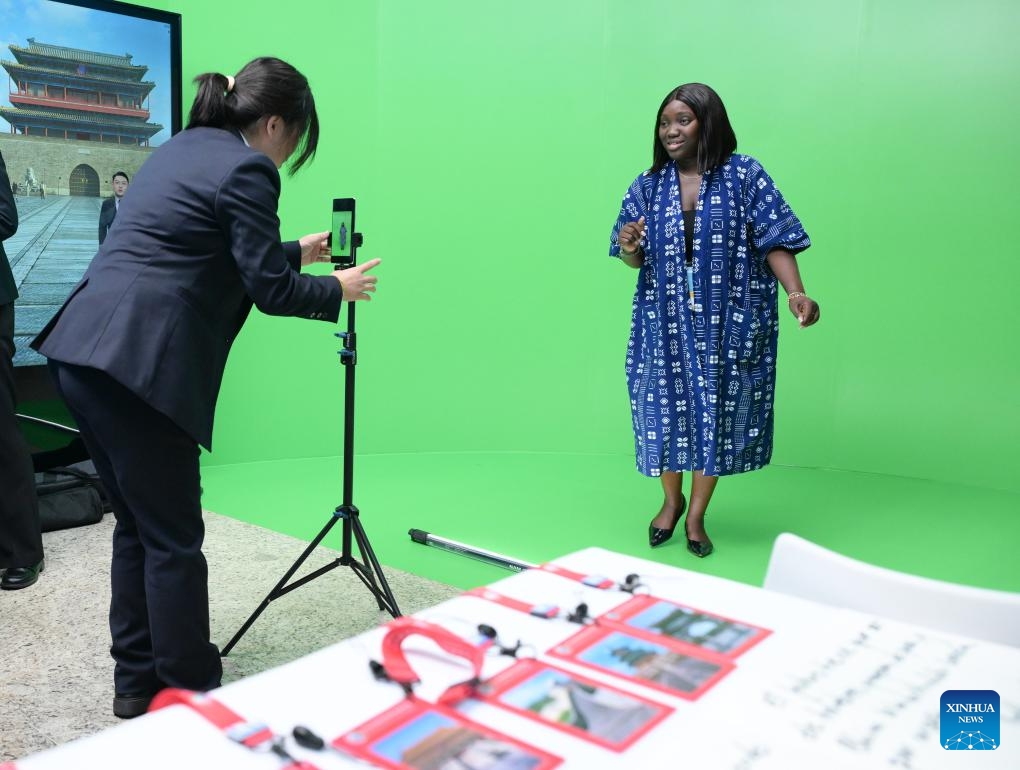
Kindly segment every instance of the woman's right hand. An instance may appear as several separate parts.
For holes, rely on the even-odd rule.
[[[645,234],[645,217],[641,216],[638,221],[625,224],[618,233],[618,242],[622,252],[627,255],[635,255],[641,248],[641,242]]]
[[[359,265],[343,270],[334,271],[332,275],[340,282],[343,294],[343,300],[350,302],[363,300],[367,301],[371,299],[370,294],[376,291],[377,277],[366,273],[380,263],[381,259],[373,259]]]

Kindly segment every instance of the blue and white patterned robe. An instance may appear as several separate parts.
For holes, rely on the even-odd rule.
[[[718,476],[760,469],[770,461],[773,444],[773,411],[778,330],[777,281],[766,263],[767,252],[779,246],[797,254],[811,245],[802,225],[759,162],[750,156],[734,154],[703,176],[697,204],[693,254],[694,311],[687,306],[688,282],[684,266],[686,253],[680,191],[675,163],[671,161],[658,174],[644,173],[631,184],[612,233],[610,255],[619,257],[618,234],[623,225],[645,215],[644,263],[638,274],[626,363],[639,472],[656,477],[664,471],[703,470],[705,475]]]

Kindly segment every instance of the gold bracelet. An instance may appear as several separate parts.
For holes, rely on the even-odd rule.
[[[788,302],[798,298],[808,296],[803,292],[799,291],[795,291],[788,294]]]

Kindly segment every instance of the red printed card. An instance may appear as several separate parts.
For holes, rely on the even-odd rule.
[[[669,639],[654,640],[612,627],[591,624],[548,651],[550,655],[611,674],[689,700],[696,700],[735,667],[731,661]]]
[[[374,764],[394,770],[432,770],[439,767],[488,769],[505,767],[517,770],[550,770],[562,764],[561,758],[475,722],[453,710],[410,698],[333,741],[333,746],[357,755]]]
[[[509,710],[610,750],[620,752],[627,748],[673,712],[672,708],[640,696],[533,659],[522,659],[506,670],[486,682],[481,693],[472,697]]]
[[[771,634],[770,630],[677,603],[647,595],[636,595],[625,603],[599,617],[598,622],[602,624],[610,623],[619,627],[623,630],[652,639],[672,639],[730,659],[734,659]]]

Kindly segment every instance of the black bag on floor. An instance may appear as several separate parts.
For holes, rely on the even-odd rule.
[[[35,474],[42,532],[47,532],[98,523],[104,516],[104,506],[97,475],[90,461],[73,466],[52,468]]]

